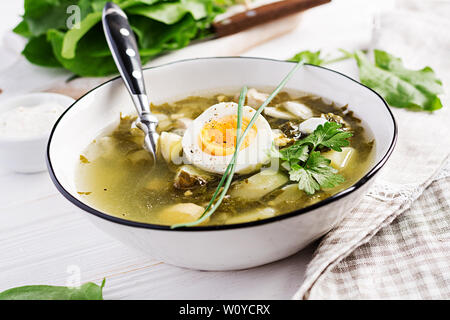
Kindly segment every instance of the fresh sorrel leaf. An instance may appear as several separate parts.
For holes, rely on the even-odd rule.
[[[306,50],[298,53],[290,59],[287,61],[292,61],[297,62],[302,60],[305,62],[304,63],[316,65],[320,66],[329,64],[352,58],[352,55],[343,50],[340,50],[342,54],[341,56],[334,58],[330,59],[329,57],[324,57],[321,51],[312,51]]]
[[[323,57],[320,50],[313,52],[308,50],[300,52],[290,59],[290,61],[296,61],[303,59],[308,63],[316,65],[324,65],[351,58],[355,59],[359,68],[359,76],[362,83],[378,92],[391,106],[415,110],[433,111],[442,108],[442,103],[438,95],[443,93],[443,89],[442,82],[436,76],[434,72],[430,67],[426,67],[420,70],[411,70],[404,67],[401,59],[381,50],[374,50],[374,63],[372,63],[362,51],[357,51],[353,53],[340,49],[344,56],[329,60]]]
[[[45,34],[50,29],[66,29],[66,23],[69,16],[67,13],[67,8],[72,5],[77,5],[79,1],[73,0],[24,0],[24,11],[23,20],[27,22],[28,29],[33,36],[39,36]]]
[[[74,288],[59,286],[38,285],[24,286],[10,289],[0,293],[0,300],[103,300],[103,288],[105,284],[105,280],[104,279],[100,286],[91,282],[84,284],[78,288]]]
[[[92,12],[80,23],[80,27],[69,30],[65,35],[63,41],[63,45],[61,51],[61,56],[66,59],[72,59],[75,57],[76,49],[79,40],[94,26],[101,21],[102,16],[102,12]]]
[[[24,49],[21,53],[31,62],[40,65],[50,67],[62,67],[61,63],[57,60],[53,54],[53,49],[51,43],[47,41],[47,35],[42,35],[40,36],[31,38],[28,42]]]
[[[25,0],[23,20],[15,27],[14,32],[28,38],[30,43],[28,50],[23,52],[25,56],[30,62],[43,66],[61,66],[79,76],[104,76],[117,72],[101,28],[101,16],[106,0]],[[113,0],[128,14],[131,27],[138,37],[138,44],[143,63],[147,62],[152,58],[167,51],[180,49],[188,45],[191,40],[201,38],[210,33],[210,25],[217,15],[225,10],[216,4],[214,0],[177,0],[173,1],[157,0]],[[76,5],[80,10],[80,20],[79,28],[68,29],[67,21],[74,12],[66,10],[72,5]],[[30,48],[36,48],[37,44],[45,49],[48,59],[42,59],[43,53]],[[47,44],[42,41],[46,36]]]
[[[32,34],[29,29],[28,24],[25,20],[22,20],[13,30],[13,32],[26,38],[28,38],[32,37]]]
[[[321,56],[321,50],[317,51],[313,52],[313,51],[306,50],[298,53],[290,59],[288,60],[291,61],[297,62],[302,61],[305,63],[317,65],[322,65],[324,61],[324,60]]]
[[[435,75],[434,71],[430,68],[426,67],[420,70],[409,70],[404,67],[401,60],[381,50],[374,50],[375,64],[371,63],[368,59],[365,54],[360,51],[355,52],[354,56],[358,64],[360,76],[360,81],[380,94],[393,107],[405,108],[413,110],[435,111],[443,107],[438,95],[443,92],[442,83]]]
[[[167,24],[173,24],[181,20],[185,15],[189,13],[193,16],[195,20],[199,20],[205,18],[208,13],[207,7],[208,3],[203,1],[197,0],[186,0],[181,2],[165,2],[156,4],[152,6],[143,6],[133,7],[128,10],[129,13],[137,15],[141,15],[154,20]]]
[[[80,42],[76,52],[76,58],[72,59],[65,59],[61,54],[64,37],[64,33],[56,30],[49,30],[48,35],[48,40],[51,42],[55,56],[64,68],[70,70],[76,74],[82,76],[102,76],[106,74],[110,74],[116,72],[117,68],[111,55],[103,56],[100,53],[97,57],[96,55],[98,48],[89,47],[90,39],[97,37],[97,44],[103,44],[102,33],[94,32],[90,32],[89,37],[83,37],[84,42]],[[89,60],[89,64],[85,62]]]

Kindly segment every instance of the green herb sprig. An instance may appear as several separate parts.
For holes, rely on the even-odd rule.
[[[312,134],[303,139],[298,141],[291,146],[280,150],[276,153],[272,152],[272,155],[277,157],[284,161],[281,166],[289,172],[291,181],[298,181],[298,188],[310,195],[323,188],[332,188],[344,182],[344,178],[336,172],[339,172],[330,165],[331,161],[320,154],[316,149],[320,146],[330,148],[338,152],[342,152],[342,148],[349,145],[348,139],[354,134],[347,132],[341,130],[342,125],[334,122],[326,122],[322,125],[319,125]]]
[[[342,50],[340,51],[344,54],[343,55],[339,57],[330,59],[327,55],[325,58],[320,50],[316,51],[312,51],[306,50],[298,53],[288,60],[290,61],[297,62],[303,60],[305,64],[306,63],[316,65],[325,65],[345,60],[351,58],[348,53]]]
[[[247,87],[244,87],[241,91],[238,106],[238,117],[236,141],[236,147],[232,158],[219,183],[213,196],[203,214],[198,220],[188,223],[176,224],[171,226],[172,229],[182,227],[190,227],[199,225],[211,216],[217,209],[220,205],[230,186],[232,178],[234,174],[235,167],[240,148],[247,134],[254,124],[259,116],[265,108],[284,87],[293,75],[304,63],[303,61],[299,61],[295,66],[281,82],[277,87],[257,110],[244,131],[242,135],[239,135],[241,129],[241,125],[239,121],[241,109],[245,101],[247,91]],[[220,195],[217,201],[213,206],[213,204],[220,192]],[[221,189],[224,182],[226,184],[221,191]]]

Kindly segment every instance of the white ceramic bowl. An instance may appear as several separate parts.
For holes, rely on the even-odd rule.
[[[285,88],[309,92],[327,98],[343,105],[349,103],[349,108],[362,120],[365,127],[369,128],[376,140],[376,153],[374,163],[364,177],[351,187],[323,201],[303,209],[272,218],[242,224],[188,228],[171,230],[170,227],[129,221],[111,216],[86,204],[76,191],[74,180],[74,171],[84,148],[109,124],[116,123],[120,112],[127,114],[134,113],[134,108],[121,79],[114,79],[91,91],[71,106],[55,125],[49,141],[47,155],[49,171],[56,186],[63,195],[74,204],[101,229],[126,244],[170,264],[189,268],[205,270],[233,270],[254,267],[284,258],[297,252],[332,229],[358,202],[373,182],[374,177],[389,157],[395,145],[397,130],[393,116],[384,100],[372,90],[344,75],[322,67],[307,65],[296,73]],[[258,88],[275,87],[294,65],[290,62],[253,58],[228,57],[224,58],[206,58],[181,61],[145,70],[144,74],[147,87],[153,102],[160,103],[207,91],[225,90],[229,88],[238,89],[245,85]]]
[[[46,170],[45,152],[50,131],[50,127],[47,133],[31,138],[12,138],[0,137],[0,166],[16,172],[25,173],[32,173]],[[63,95],[51,93],[32,93],[11,98],[0,103],[0,114],[7,111],[20,106],[25,107],[30,107],[47,102],[55,102],[64,107],[70,106],[75,100],[69,97]]]

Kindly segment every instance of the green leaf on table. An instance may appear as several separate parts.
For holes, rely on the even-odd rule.
[[[164,2],[149,6],[143,6],[131,7],[128,11],[130,14],[141,15],[166,24],[173,24],[181,20],[186,14],[190,13],[194,19],[199,20],[206,17],[208,14],[208,3],[200,0],[182,0],[178,2]]]
[[[324,59],[321,56],[321,51],[312,51],[306,50],[298,53],[290,59],[288,60],[296,62],[303,61],[306,63],[316,65],[321,65],[324,63]]]
[[[108,2],[111,0],[80,0],[80,4],[83,3],[88,7],[94,12],[102,12],[103,9],[107,1]],[[124,1],[118,1],[116,0],[111,2],[120,3]]]
[[[86,35],[79,44],[76,51],[76,58],[72,59],[65,59],[61,54],[64,38],[64,33],[57,30],[49,30],[48,35],[48,39],[51,43],[53,48],[53,53],[63,66],[66,69],[70,70],[76,74],[82,76],[103,76],[107,74],[112,74],[117,72],[116,66],[112,57],[109,53],[106,42],[100,30],[96,29],[92,29]]]
[[[28,24],[25,20],[22,20],[13,30],[13,32],[26,38],[28,38],[32,37],[32,35],[29,29]]]
[[[298,53],[287,61],[292,61],[297,62],[302,60],[306,63],[314,65],[321,66],[334,63],[352,58],[353,58],[353,55],[348,53],[344,50],[340,49],[341,55],[337,57],[330,59],[329,56],[324,57],[321,51],[312,51],[306,50]]]
[[[61,51],[61,56],[66,59],[73,59],[75,56],[76,48],[79,41],[82,37],[98,23],[102,20],[102,12],[92,12],[86,16],[86,18],[81,21],[79,28],[74,28],[68,31],[64,36],[63,43]]]
[[[68,16],[67,9],[69,6],[78,4],[78,0],[24,0],[24,14],[23,18],[27,23],[29,30],[33,36],[39,36],[45,34],[50,29],[66,29],[66,23]]]
[[[409,70],[404,67],[401,59],[381,50],[374,50],[375,64],[371,63],[368,59],[365,54],[360,51],[355,52],[354,56],[358,64],[360,76],[360,81],[380,94],[393,107],[405,108],[413,110],[435,111],[443,107],[438,95],[443,93],[442,83],[436,76],[434,72],[430,67],[426,67],[420,70]]]
[[[52,44],[48,41],[46,35],[42,35],[37,37],[32,37],[27,44],[22,52],[23,55],[32,63],[44,66],[51,67],[62,67],[61,63],[57,60],[53,54]]]
[[[106,0],[25,0],[24,6],[25,12],[22,21],[14,28],[15,32],[29,39],[29,45],[24,54],[29,61],[38,65],[47,66],[61,66],[79,76],[104,76],[118,72],[117,71],[105,39],[101,25],[101,16]],[[210,26],[216,15],[223,12],[224,8],[217,5],[214,0],[112,0],[125,11],[129,18],[130,24],[137,37],[141,59],[144,64],[154,57],[165,52],[182,48],[188,45],[191,40],[201,38],[211,33]],[[77,28],[68,29],[67,20],[72,18],[75,12],[67,9],[72,5],[77,5],[80,10],[81,21]],[[34,50],[42,46],[42,52]],[[48,59],[43,59],[44,53],[48,55]],[[44,41],[45,36],[48,43]]]
[[[105,278],[100,286],[91,282],[84,284],[78,288],[74,288],[59,286],[38,285],[24,286],[10,289],[0,293],[0,300],[103,300],[103,288],[105,284]]]
[[[141,16],[130,16],[130,21],[133,26],[133,30],[137,36],[137,40],[139,44],[141,55],[148,56],[153,56],[167,50],[175,50],[186,46],[196,35],[198,31],[196,21],[190,16],[186,16],[179,22],[177,24],[169,25]]]
[[[380,94],[391,106],[396,107],[417,110],[433,111],[442,108],[442,103],[438,95],[443,93],[442,83],[436,76],[434,72],[430,67],[426,67],[420,70],[411,70],[404,67],[401,59],[381,50],[374,50],[374,55],[375,61],[373,64],[362,51],[356,51],[354,54],[341,49],[342,56],[334,59],[328,60],[321,56],[321,51],[310,51],[306,50],[300,52],[290,59],[290,61],[298,61],[303,60],[307,63],[317,65],[323,65],[336,62],[350,58],[354,58],[357,62],[359,70],[360,81]]]

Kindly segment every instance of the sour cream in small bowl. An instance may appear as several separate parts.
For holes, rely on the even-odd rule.
[[[0,102],[0,167],[14,171],[24,173],[29,173],[46,171],[45,156],[46,145],[50,131],[56,121],[66,109],[69,106],[74,102],[74,99],[63,95],[50,93],[33,93],[19,96]]]

